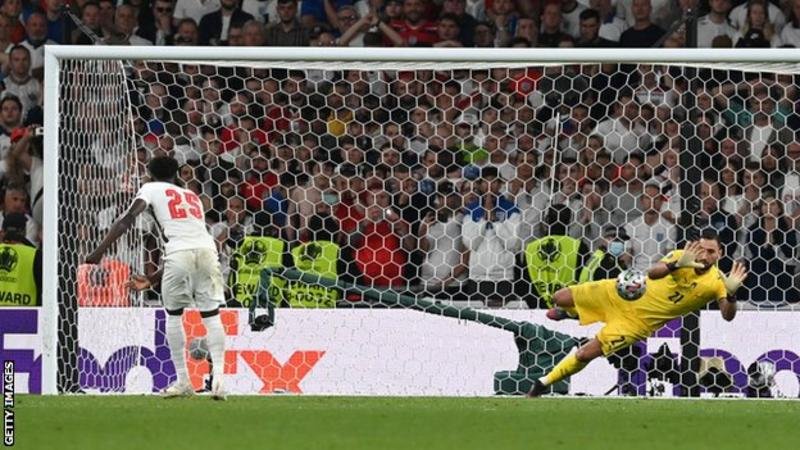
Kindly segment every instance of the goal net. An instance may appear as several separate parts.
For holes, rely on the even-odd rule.
[[[558,288],[589,280],[612,278],[627,268],[644,269],[707,228],[717,230],[724,250],[718,267],[726,273],[734,260],[746,261],[751,274],[740,294],[740,317],[725,326],[714,304],[701,312],[670,322],[648,339],[586,369],[558,391],[599,395],[797,395],[800,366],[796,303],[800,298],[796,256],[800,194],[800,157],[797,68],[792,63],[736,62],[732,53],[713,54],[718,64],[702,63],[700,53],[666,53],[662,61],[645,54],[565,52],[562,62],[545,53],[387,52],[376,54],[203,49],[185,55],[169,49],[93,48],[82,50],[48,49],[48,58],[59,65],[48,100],[48,148],[47,234],[59,230],[45,260],[51,273],[44,312],[51,334],[44,366],[58,373],[57,383],[45,383],[45,391],[153,392],[175,379],[164,332],[165,318],[157,290],[134,294],[125,287],[132,274],[152,273],[162,264],[157,229],[145,214],[98,267],[81,264],[146,179],[146,161],[167,154],[180,162],[179,181],[201,198],[208,226],[217,243],[226,284],[226,307],[222,313],[227,335],[226,361],[207,361],[199,314],[185,318],[191,376],[198,390],[206,383],[209,364],[222,364],[232,392],[397,395],[486,395],[524,392],[523,381],[545,370],[599,327],[548,321],[544,314]],[[261,332],[252,331],[247,307],[274,308],[272,322]],[[485,320],[457,320],[439,315],[445,307],[460,311],[483,310]],[[435,315],[384,297],[439,306]],[[335,283],[305,283],[300,272]],[[253,304],[260,288],[269,300]],[[265,267],[274,274],[261,282]]]

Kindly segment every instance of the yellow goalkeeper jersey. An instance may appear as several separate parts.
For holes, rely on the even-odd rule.
[[[702,274],[697,274],[693,268],[681,268],[660,279],[652,279],[648,278],[646,291],[643,297],[631,303],[636,313],[636,317],[652,330],[659,328],[669,320],[699,309],[711,301],[726,297],[726,292],[721,273],[715,265]],[[675,250],[664,257],[661,261],[667,263],[676,262],[684,250]]]

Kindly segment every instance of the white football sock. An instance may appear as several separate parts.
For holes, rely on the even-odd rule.
[[[189,382],[188,372],[185,359],[185,354],[186,340],[182,322],[182,316],[171,315],[167,314],[166,334],[172,360],[175,366],[178,382]]]
[[[207,344],[212,361],[213,368],[212,375],[215,379],[222,380],[224,369],[224,364],[225,338],[223,325],[219,314],[202,319],[207,332],[206,337]]]

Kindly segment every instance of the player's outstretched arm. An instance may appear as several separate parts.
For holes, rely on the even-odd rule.
[[[731,272],[727,276],[722,273],[722,279],[728,297],[719,299],[720,311],[723,317],[727,321],[734,320],[737,310],[736,300],[735,296],[736,292],[742,285],[748,274],[743,264],[737,261],[733,265]]]
[[[111,245],[133,225],[136,217],[147,207],[147,203],[141,199],[136,199],[122,216],[114,222],[104,239],[90,255],[86,257],[85,263],[90,264],[95,264],[99,263],[103,255]]]
[[[688,243],[684,248],[683,252],[677,260],[673,262],[660,262],[652,266],[648,271],[648,276],[652,279],[659,279],[666,276],[675,270],[688,267],[691,268],[704,268],[703,264],[696,261],[697,254],[703,249],[698,241]]]

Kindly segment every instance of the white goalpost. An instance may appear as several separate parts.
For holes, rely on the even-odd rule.
[[[792,326],[800,316],[800,256],[777,244],[774,258],[752,248],[771,201],[779,201],[787,218],[800,216],[800,122],[794,101],[800,100],[800,51],[789,49],[430,49],[45,46],[43,300],[39,320],[42,358],[41,392],[139,393],[163,387],[175,374],[167,353],[157,293],[132,294],[123,282],[160,264],[156,233],[146,216],[115,248],[112,255],[97,269],[82,266],[87,251],[131,201],[145,175],[146,160],[156,154],[172,154],[180,161],[182,182],[202,197],[210,227],[221,248],[229,304],[222,314],[227,332],[226,373],[233,394],[299,393],[357,395],[468,395],[519,394],[532,374],[551,362],[524,361],[526,352],[559,354],[563,349],[523,347],[503,330],[373,303],[342,289],[335,294],[282,282],[274,327],[263,333],[249,331],[244,271],[255,245],[243,236],[271,237],[285,242],[278,256],[258,260],[253,269],[291,267],[371,288],[395,290],[409,298],[436,299],[439,304],[478,309],[501,318],[542,327],[574,344],[598,331],[571,323],[549,323],[544,315],[551,288],[576,283],[583,268],[575,266],[572,279],[538,278],[529,245],[557,225],[585,249],[583,263],[628,231],[619,263],[633,268],[655,261],[689,235],[709,226],[731,234],[727,256],[765,266],[740,303],[746,309],[727,329],[713,309],[668,325],[628,354],[593,365],[560,392],[644,396],[660,389],[681,397],[722,391],[742,396],[800,394],[800,341]],[[487,240],[511,230],[498,257],[487,252],[468,230],[488,197],[491,207],[502,210]],[[364,260],[376,235],[397,237],[389,261]],[[316,265],[320,240],[333,244],[340,267]],[[201,389],[208,371],[208,360],[190,361],[191,380]],[[668,374],[651,365],[665,352],[682,367]],[[185,324],[190,342],[203,336],[201,321],[190,318]],[[754,386],[752,370],[772,370],[767,386]],[[747,332],[770,326],[769,337],[760,339]],[[710,373],[727,375],[727,383],[702,378]],[[643,218],[653,210],[658,224]]]

